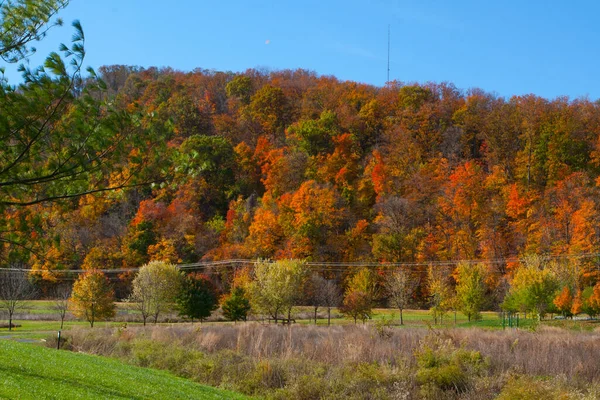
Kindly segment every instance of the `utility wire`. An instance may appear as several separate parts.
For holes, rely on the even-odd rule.
[[[510,257],[499,259],[466,259],[439,261],[419,262],[328,262],[306,262],[305,265],[314,271],[323,272],[345,272],[354,268],[379,268],[392,269],[437,266],[438,267],[446,267],[455,266],[462,263],[471,264],[483,264],[490,265],[494,264],[523,263],[527,258]],[[218,270],[231,267],[236,268],[241,266],[252,265],[264,262],[275,262],[269,260],[247,259],[229,259],[231,260],[209,261],[203,261],[194,263],[180,264],[175,266],[182,271],[207,270]],[[581,259],[600,258],[600,253],[582,253],[571,255],[546,255],[540,256],[540,260],[544,261],[559,260],[570,260]],[[123,273],[132,273],[140,271],[140,267],[134,268],[98,269],[95,270],[108,274]],[[89,270],[75,269],[67,270],[55,270],[46,272],[60,274],[79,274],[87,272]],[[6,268],[0,270],[2,272],[37,272],[30,269],[22,268]],[[62,277],[58,276],[54,278],[60,279]]]

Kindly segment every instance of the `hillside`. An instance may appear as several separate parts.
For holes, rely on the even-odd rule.
[[[177,263],[244,258],[295,259],[324,262],[375,262],[418,263],[423,280],[428,264],[461,260],[489,260],[490,288],[500,302],[520,258],[531,255],[551,256],[576,267],[560,278],[562,285],[590,287],[598,281],[596,254],[600,252],[600,188],[600,111],[598,103],[583,99],[546,99],[531,95],[505,99],[479,90],[461,90],[449,83],[407,84],[395,81],[382,88],[299,70],[270,72],[251,70],[239,74],[199,70],[188,73],[166,69],[107,66],[98,70],[106,85],[106,111],[94,117],[106,125],[108,141],[119,131],[117,151],[103,165],[104,177],[89,177],[103,188],[123,183],[123,189],[96,192],[69,200],[37,203],[40,192],[52,192],[52,187],[22,193],[22,202],[35,204],[27,207],[6,206],[3,219],[11,236],[1,243],[0,255],[32,267],[44,280],[53,281],[57,269],[136,268],[154,259]],[[127,274],[122,285],[116,288],[118,296],[127,295]]]
[[[2,340],[0,344],[0,367],[2,374],[0,389],[0,398],[15,399],[169,399],[244,399],[244,396],[203,386],[161,371],[130,366],[108,358],[64,351],[56,351],[43,347]]]

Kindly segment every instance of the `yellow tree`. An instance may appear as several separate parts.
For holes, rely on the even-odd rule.
[[[155,323],[157,323],[159,314],[169,308],[175,301],[181,287],[182,279],[180,271],[172,264],[161,261],[153,261],[141,267],[132,284],[132,291],[129,301],[135,304],[142,317],[144,326],[148,317],[153,317]]]
[[[450,307],[453,301],[452,290],[449,284],[449,271],[445,268],[441,266],[435,266],[431,265],[428,267],[427,282],[427,290],[429,294],[431,305],[431,311],[434,318],[434,323],[436,325],[439,317],[440,324],[443,320],[443,316]]]
[[[354,319],[355,324],[358,318],[364,322],[371,317],[372,309],[374,303],[377,297],[377,282],[374,272],[365,266],[349,277],[347,288],[345,292],[341,310],[344,314]]]
[[[81,275],[74,284],[70,301],[70,306],[73,313],[76,317],[85,319],[90,323],[90,327],[93,327],[95,321],[113,317],[115,313],[115,305],[114,292],[106,276],[101,271],[95,270],[89,270]]]
[[[269,262],[265,261],[256,263],[254,271],[255,278],[250,286],[250,299],[252,308],[263,314],[267,315],[277,323],[279,316],[287,311],[289,322],[291,309],[301,298],[307,271],[305,264],[297,260],[280,260],[275,262]]]
[[[462,262],[457,265],[455,273],[455,278],[457,282],[456,291],[459,309],[467,316],[469,322],[473,317],[476,321],[481,318],[479,313],[485,302],[486,285],[485,284],[487,273],[487,269],[485,265],[481,264],[475,264],[466,262]]]

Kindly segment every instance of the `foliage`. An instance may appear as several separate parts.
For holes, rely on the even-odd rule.
[[[192,273],[183,278],[176,300],[180,316],[189,317],[191,320],[198,319],[202,321],[211,315],[212,311],[218,308],[218,303],[216,289],[213,283],[207,276],[197,273]]]
[[[519,399],[526,400],[549,399],[549,400],[569,398],[566,394],[561,392],[549,382],[542,380],[529,377],[511,377],[500,393],[497,399],[502,400]]]
[[[454,264],[454,260],[494,260],[485,281],[487,303],[481,301],[479,279],[453,281],[448,272],[421,280],[413,296],[416,304],[430,304],[436,323],[449,310],[463,308],[472,317],[483,307],[497,308],[507,289],[505,307],[543,314],[554,306],[551,280],[556,280],[556,289],[592,286],[600,279],[595,256],[600,250],[600,140],[600,112],[597,103],[587,99],[544,99],[534,95],[502,97],[476,89],[462,91],[449,83],[406,84],[394,81],[380,88],[301,70],[225,72],[198,69],[188,72],[156,67],[104,66],[98,70],[106,85],[92,73],[81,72],[84,53],[82,28],[76,23],[74,44],[50,55],[43,70],[23,68],[24,82],[13,87],[3,79],[0,92],[0,136],[6,150],[0,156],[0,259],[31,264],[38,279],[53,281],[60,279],[59,269],[117,268],[134,267],[156,260],[178,263],[239,258],[303,259],[321,262],[371,262],[418,263],[408,268],[424,279],[427,265]],[[67,1],[12,1],[1,3],[0,54],[10,62],[28,55],[35,40],[41,39]],[[551,278],[529,285],[519,270],[529,254],[553,255],[540,269]]]
[[[247,316],[251,309],[250,302],[246,296],[244,288],[240,286],[232,287],[231,293],[223,299],[221,306],[224,317],[234,322],[242,320],[246,321]]]
[[[420,342],[420,347],[414,352],[418,367],[416,374],[416,379],[422,387],[421,392],[430,398],[439,397],[440,393],[445,391],[466,392],[474,377],[482,374],[487,370],[489,363],[479,352],[455,347],[449,339],[443,339],[435,334],[431,334]]]
[[[514,275],[510,290],[508,295],[504,302],[503,307],[508,310],[515,311],[529,311],[535,313],[539,319],[543,318],[549,308],[552,304],[555,292],[558,288],[557,282],[552,272],[539,262],[539,258],[530,258],[526,264],[518,268]]]
[[[273,262],[263,261],[256,264],[254,268],[254,279],[250,286],[251,304],[253,309],[260,313],[267,315],[277,323],[282,313],[290,313],[291,309],[301,297],[302,289],[306,276],[307,270],[304,262],[296,260],[281,260]]]
[[[453,298],[448,280],[449,276],[448,272],[442,267],[429,266],[428,270],[427,289],[429,294],[431,306],[430,309],[434,318],[434,323],[437,323],[439,318],[440,324],[443,320],[443,317],[452,304]]]
[[[46,250],[58,247],[58,252],[65,251],[60,244],[61,235],[55,232],[46,237],[45,230],[64,209],[76,208],[77,202],[71,201],[88,195],[112,192],[115,197],[124,189],[156,178],[146,174],[145,166],[155,146],[143,141],[130,113],[126,113],[107,98],[105,85],[90,68],[84,76],[82,69],[85,55],[83,30],[79,22],[75,20],[72,46],[59,45],[62,56],[55,52],[50,53],[42,66],[37,68],[21,65],[22,82],[13,86],[3,77],[0,81],[0,106],[3,116],[0,120],[0,144],[5,149],[0,156],[0,242],[5,247],[0,249],[0,256],[5,259],[27,262],[31,256],[37,257]],[[0,55],[6,62],[15,62],[25,59],[35,51],[31,43],[41,40],[52,26],[63,24],[59,19],[53,20],[57,13],[70,2],[64,1],[15,0],[2,2],[0,6]],[[136,150],[140,145],[149,147],[143,156]],[[48,270],[61,266],[50,263],[43,268]]]
[[[129,299],[141,313],[144,325],[148,317],[153,317],[155,324],[158,320],[159,314],[168,309],[175,301],[181,289],[181,274],[174,265],[160,261],[153,261],[142,266],[134,279],[132,283],[132,292]]]
[[[573,306],[573,297],[570,290],[568,286],[565,286],[559,294],[555,298],[553,302],[557,309],[566,317],[572,315],[571,310]]]
[[[23,59],[36,51],[31,45],[31,42],[40,41],[45,35],[50,28],[56,25],[62,25],[62,21],[58,18],[53,24],[49,21],[63,8],[68,4],[68,0],[40,0],[34,1],[16,0],[2,3],[0,9],[0,55],[4,61],[13,63]]]
[[[480,319],[479,312],[485,304],[486,298],[485,299],[486,287],[485,283],[487,272],[485,265],[481,264],[460,263],[457,267],[455,273],[457,283],[456,290],[456,294],[459,304],[459,308],[467,317],[470,322],[473,319]]]
[[[597,316],[600,312],[600,282],[598,282],[593,288],[592,290],[588,290],[589,295],[588,299],[585,304],[586,304],[586,313],[591,316]]]
[[[583,310],[583,294],[581,290],[578,290],[575,296],[574,296],[570,312],[571,312],[572,315],[576,315],[580,314]]]
[[[95,321],[106,319],[113,317],[115,313],[114,292],[106,276],[101,272],[97,270],[90,270],[81,274],[78,279],[74,282],[70,302],[70,308],[75,316],[86,320],[90,323],[90,327],[93,327]]]
[[[349,277],[349,278],[342,305],[340,310],[349,317],[353,318],[355,324],[359,318],[364,322],[371,317],[373,305],[378,295],[377,284],[375,276],[372,270],[368,268],[362,268]]]

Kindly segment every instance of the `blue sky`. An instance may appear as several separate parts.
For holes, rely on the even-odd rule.
[[[224,71],[243,71],[248,68],[290,69],[305,68],[317,73],[382,86],[386,80],[387,46],[387,28],[391,26],[391,79],[407,82],[448,81],[463,89],[478,87],[505,97],[532,93],[549,98],[566,95],[572,98],[587,96],[593,100],[600,98],[600,81],[598,77],[600,26],[597,21],[600,5],[592,1],[522,0],[480,1],[332,0],[277,1],[109,0],[97,1],[74,0],[61,14],[66,25],[53,31],[37,46],[39,56],[55,50],[60,42],[68,42],[73,31],[69,24],[75,19],[81,20],[86,36],[86,64],[95,68],[107,64],[123,64],[147,66],[167,66],[186,71],[199,67]],[[30,60],[33,65],[40,64],[40,57]],[[16,79],[11,71],[9,79]]]

